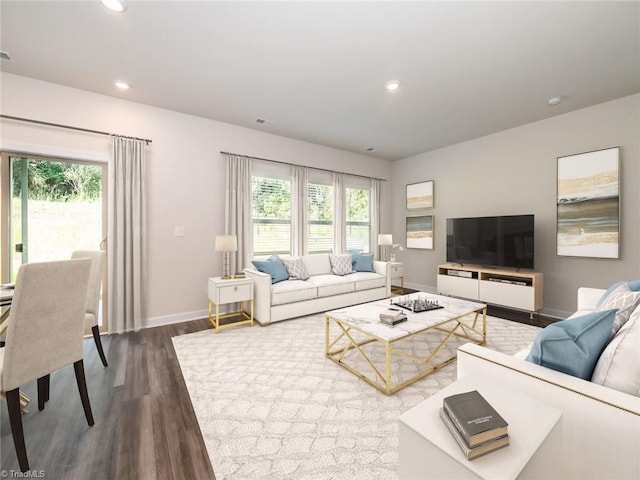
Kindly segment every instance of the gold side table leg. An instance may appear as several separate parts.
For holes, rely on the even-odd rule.
[[[254,302],[253,297],[250,301],[250,326],[253,326],[254,318]]]
[[[215,323],[216,333],[219,333],[220,327],[219,309],[219,305],[217,303],[215,306],[216,313],[215,311]]]

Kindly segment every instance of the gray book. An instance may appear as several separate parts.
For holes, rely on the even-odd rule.
[[[448,396],[443,399],[443,407],[446,412],[470,448],[493,439],[501,437],[508,434],[508,424],[477,390]]]
[[[472,448],[468,446],[466,442],[462,437],[457,429],[443,408],[440,408],[440,416],[463,452],[469,461],[509,445],[509,436],[507,435],[480,444]]]

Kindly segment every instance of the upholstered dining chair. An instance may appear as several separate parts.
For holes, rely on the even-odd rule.
[[[77,383],[86,419],[90,427],[94,424],[86,386],[83,362],[83,343],[87,288],[91,265],[88,259],[25,264],[21,266],[18,274],[7,328],[6,343],[0,350],[0,390],[5,392],[12,434],[20,468],[23,472],[29,470],[29,464],[25,444],[19,398],[21,385],[37,379],[39,410],[43,409],[45,400],[48,396],[49,377],[51,373],[73,363]]]
[[[104,272],[106,261],[106,255],[104,251],[73,251],[71,259],[86,258],[91,259],[91,269],[87,294],[87,302],[84,320],[85,324],[85,328],[91,328],[94,340],[101,360],[104,367],[108,365],[103,349],[98,324],[98,315],[101,284]]]

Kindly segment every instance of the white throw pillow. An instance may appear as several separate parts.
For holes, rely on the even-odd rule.
[[[302,259],[307,271],[310,276],[329,274],[331,273],[331,268],[328,254],[311,254],[302,256]]]
[[[342,276],[353,272],[352,267],[352,258],[351,254],[330,254],[329,258],[331,266],[331,271],[333,274]]]
[[[633,312],[628,320],[620,329],[609,343],[601,355],[592,374],[591,381],[616,390],[640,397],[640,305]]]
[[[610,336],[610,340],[614,336],[623,325],[628,321],[631,314],[640,303],[640,291],[633,291],[625,284],[618,287],[610,293],[602,303],[598,307],[596,311],[601,311],[613,309],[617,309]]]

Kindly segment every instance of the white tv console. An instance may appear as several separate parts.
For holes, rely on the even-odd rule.
[[[457,264],[444,264],[438,266],[437,289],[439,294],[459,297],[505,307],[529,311],[531,317],[543,307],[543,274],[538,272],[507,270],[468,266],[461,266]]]

